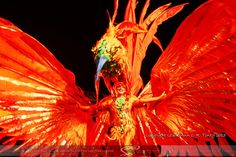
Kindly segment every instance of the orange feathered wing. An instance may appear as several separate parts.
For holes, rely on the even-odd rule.
[[[34,150],[41,150],[45,152],[54,150],[55,154],[61,151],[56,151],[64,148],[82,145],[86,144],[89,125],[93,123],[89,114],[81,110],[79,106],[84,105],[82,106],[90,105],[89,101],[84,95],[81,89],[75,85],[75,80],[74,75],[60,64],[50,52],[36,40],[22,31],[5,19],[0,19],[0,126],[2,129],[0,133],[0,138],[7,136],[13,137],[3,143],[8,146],[2,149],[5,150],[16,143],[19,140],[24,140],[23,146],[28,149],[24,152],[33,154]],[[74,151],[69,151],[72,153],[77,153]]]
[[[150,129],[151,125],[153,128],[159,121],[167,131],[163,133],[177,134],[180,141],[175,137],[169,144],[197,144],[198,148],[192,150],[192,153],[200,150],[203,155],[221,155],[220,149],[222,149],[227,153],[235,155],[225,139],[223,134],[226,134],[236,142],[236,134],[235,130],[236,122],[236,111],[235,107],[236,99],[236,16],[236,2],[231,0],[222,1],[220,0],[212,0],[207,2],[194,11],[180,26],[171,42],[159,59],[153,68],[151,74],[151,83],[146,89],[152,89],[153,96],[158,96],[164,92],[168,95],[162,102],[156,105],[153,112],[143,111],[136,116],[144,116],[147,120],[139,125],[149,133],[156,135],[162,131],[155,129]],[[211,152],[200,146],[209,144],[213,147]],[[161,140],[161,138],[153,137],[151,142],[155,144],[155,140]],[[215,149],[219,143],[219,149]],[[146,122],[149,125],[142,125]],[[146,134],[142,133],[143,137]]]

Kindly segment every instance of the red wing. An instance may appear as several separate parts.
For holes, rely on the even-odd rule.
[[[223,1],[219,0],[212,0],[207,2],[193,12],[180,26],[170,44],[161,56],[152,70],[151,77],[151,85],[154,96],[159,96],[164,90],[167,94],[167,98],[157,105],[156,110],[156,114],[174,133],[187,134],[199,134],[198,143],[208,141],[214,145],[213,139],[206,136],[211,135],[220,135],[225,132],[228,135],[236,142],[236,134],[235,130],[236,122],[236,110],[235,106],[236,100],[236,25],[236,1],[228,0]],[[192,143],[192,141],[184,139],[186,143]],[[223,138],[219,138],[218,141],[223,141]]]
[[[0,126],[2,129],[0,133],[0,137],[13,136],[13,137],[3,143],[9,146],[13,146],[17,140],[24,140],[23,145],[28,147],[26,152],[30,152],[32,154],[34,149],[44,150],[46,149],[50,151],[57,148],[59,150],[58,146],[66,146],[85,145],[87,138],[87,130],[90,123],[91,119],[88,113],[82,111],[79,107],[81,105],[89,105],[89,101],[84,95],[81,89],[75,85],[75,77],[71,72],[64,68],[48,50],[35,39],[23,32],[8,21],[4,19],[0,19]]]

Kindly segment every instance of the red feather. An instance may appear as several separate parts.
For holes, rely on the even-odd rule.
[[[144,19],[147,10],[149,5],[149,1],[146,1],[146,3],[141,13],[139,24],[140,29],[135,29],[132,34],[128,34],[124,37],[123,35],[122,38],[124,39],[120,40],[127,50],[128,63],[130,67],[131,70],[129,76],[129,85],[131,88],[131,93],[136,94],[139,92],[143,84],[140,75],[140,73],[142,62],[146,54],[147,49],[149,45],[153,40],[158,44],[158,40],[155,36],[157,29],[160,24],[173,16],[182,10],[184,6],[184,4],[178,5],[180,6],[171,7],[169,8],[170,4],[165,5],[160,7],[155,10],[148,16]],[[135,12],[136,5],[136,1],[134,0],[130,0],[128,3],[125,14],[124,21],[133,22],[131,23],[136,23]],[[127,23],[126,26],[128,28],[130,27],[130,23]],[[162,50],[162,47],[160,43],[158,45]],[[136,28],[138,26],[134,25],[136,26],[132,28]],[[119,26],[118,28],[118,33],[119,31]],[[125,27],[124,25],[123,23],[123,27]],[[145,30],[147,31],[142,31]]]

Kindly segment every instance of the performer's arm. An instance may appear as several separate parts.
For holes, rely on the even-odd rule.
[[[160,96],[156,97],[145,98],[141,98],[139,99],[139,103],[148,103],[157,102],[163,100],[165,97],[166,99],[166,94],[164,91]]]

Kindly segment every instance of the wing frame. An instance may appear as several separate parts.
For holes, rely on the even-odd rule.
[[[235,85],[234,77],[236,68],[234,63],[235,51],[235,21],[236,15],[233,9],[236,3],[231,1],[222,2],[217,0],[212,0],[206,2],[198,8],[191,14],[187,17],[177,30],[171,42],[160,57],[152,69],[150,82],[151,88],[147,86],[140,97],[145,96],[145,93],[149,93],[148,95],[158,96],[164,92],[167,94],[166,98],[156,105],[154,112],[159,119],[175,133],[186,134],[224,135],[224,137],[216,137],[216,139],[223,142],[217,143],[208,137],[196,138],[200,140],[195,144],[201,144],[205,145],[208,141],[212,147],[216,146],[220,148],[212,152],[215,155],[223,155],[218,150],[225,146],[225,150],[231,155],[235,154],[226,139],[225,136],[230,136],[235,141],[235,134],[233,130],[235,119],[234,103],[235,99],[234,93]],[[183,138],[182,140],[188,143],[195,143],[191,139]],[[199,146],[200,151],[202,151]]]

